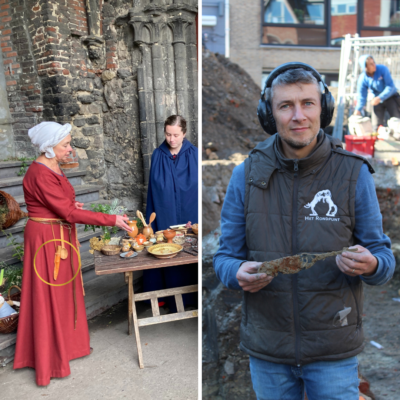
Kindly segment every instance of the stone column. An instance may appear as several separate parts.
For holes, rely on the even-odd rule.
[[[170,24],[173,31],[173,44],[175,63],[175,81],[176,93],[177,113],[183,116],[187,119],[187,139],[191,140],[190,118],[189,117],[188,90],[187,61],[186,44],[184,34],[184,30],[188,23],[179,17],[175,17]]]
[[[131,11],[131,16],[133,13],[133,18],[131,18],[130,23],[133,27],[135,35],[134,41],[139,47],[142,57],[142,61],[138,68],[138,86],[139,108],[139,113],[141,137],[141,144],[143,160],[145,187],[146,195],[147,193],[147,184],[149,177],[150,163],[152,154],[157,145],[156,126],[153,87],[153,72],[151,42],[151,33],[143,18],[135,16],[135,12]]]
[[[195,29],[195,18],[197,14],[197,7],[192,0],[149,0],[146,4],[135,2],[128,15],[119,17],[122,24],[126,17],[134,31],[134,43],[140,50],[142,59],[138,67],[138,90],[140,113],[140,124],[142,152],[144,171],[144,180],[143,193],[145,198],[147,191],[151,156],[155,148],[159,146],[164,140],[163,124],[166,118],[173,114],[182,114],[188,122],[187,137],[197,146],[197,51]]]

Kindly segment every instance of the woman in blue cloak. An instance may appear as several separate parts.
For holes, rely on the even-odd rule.
[[[164,126],[165,140],[152,154],[150,174],[148,189],[146,213],[146,220],[148,220],[152,212],[156,212],[156,218],[152,225],[153,230],[156,231],[168,229],[171,225],[186,224],[189,220],[193,223],[198,223],[198,150],[186,138],[186,121],[182,116],[172,115],[166,119]],[[197,284],[197,271],[196,264],[192,264],[149,270],[145,270],[143,276],[144,292]],[[197,306],[197,293],[183,295],[184,306]],[[176,312],[176,306],[174,296],[158,300],[161,306],[165,300],[171,312]]]

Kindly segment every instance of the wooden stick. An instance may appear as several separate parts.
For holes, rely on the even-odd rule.
[[[151,301],[152,312],[153,316],[159,316],[160,314],[159,306],[158,303],[158,299],[155,297],[153,297],[150,299]]]
[[[195,310],[191,311],[186,311],[182,313],[174,313],[155,317],[145,318],[139,319],[138,322],[139,326],[146,326],[155,324],[175,321],[198,317],[198,310]]]
[[[133,312],[132,309],[132,299],[134,298],[133,291],[132,286],[133,288],[133,272],[126,272],[124,277],[128,278],[128,329],[128,335],[132,335]]]
[[[176,294],[175,297],[176,304],[177,308],[177,312],[180,313],[186,312],[185,311],[183,301],[182,294]]]
[[[136,340],[138,355],[139,366],[142,370],[144,368],[142,352],[141,344],[140,340],[139,327],[137,315],[136,310],[133,285],[133,274],[134,273],[130,272],[129,277],[129,284],[130,292],[132,295],[130,300],[131,308],[132,306],[133,322]]]
[[[191,285],[189,286],[180,287],[176,288],[166,289],[156,291],[140,293],[139,294],[135,294],[135,301],[149,300],[153,297],[166,297],[178,294],[182,294],[196,292],[198,291],[198,285]]]

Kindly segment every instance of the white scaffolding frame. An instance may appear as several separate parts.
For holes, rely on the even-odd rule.
[[[365,37],[361,38],[357,34],[352,37],[349,33],[342,42],[340,62],[338,95],[336,104],[337,110],[337,115],[332,136],[342,139],[344,113],[347,108],[353,108],[357,99],[357,82],[360,71],[358,63],[358,59],[362,55],[368,54],[372,55],[376,63],[386,65],[389,69],[396,87],[400,89],[400,36]]]

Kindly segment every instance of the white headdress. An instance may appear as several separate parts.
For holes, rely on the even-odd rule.
[[[62,125],[58,123],[49,121],[44,121],[30,129],[29,128],[28,134],[30,138],[33,145],[37,147],[42,154],[44,151],[46,158],[54,158],[55,154],[52,148],[63,140],[70,132],[72,128],[70,124]]]

